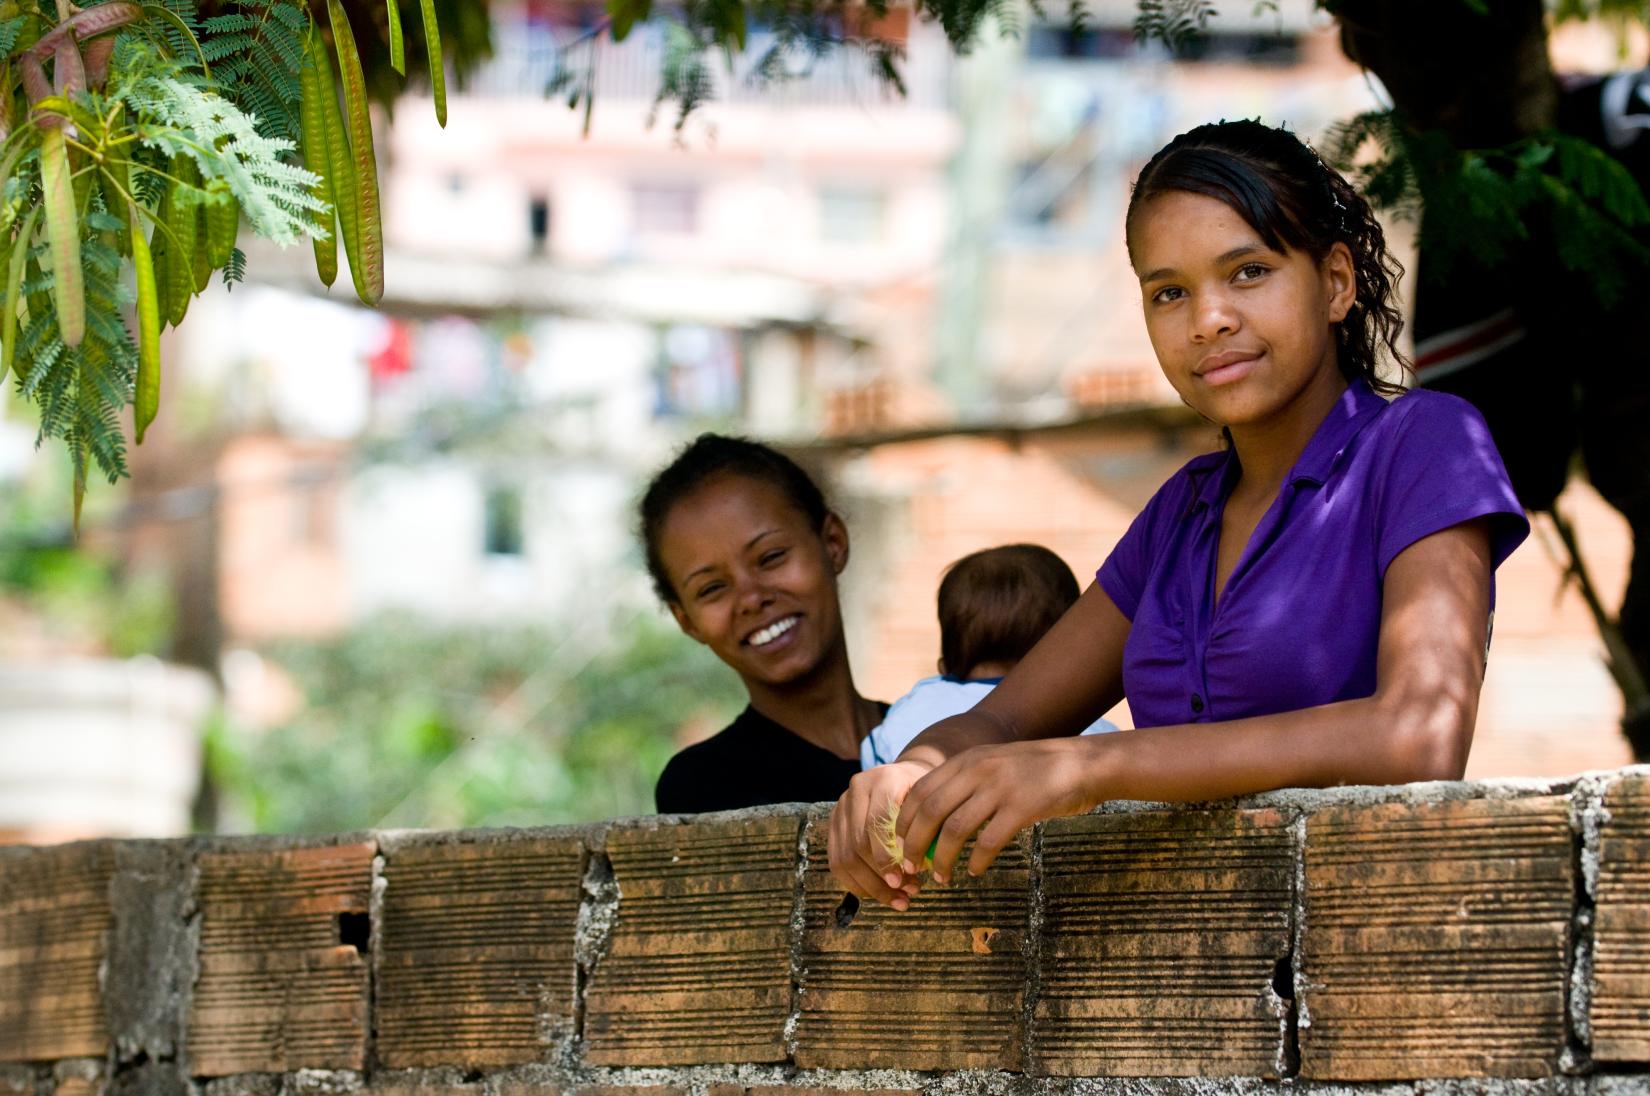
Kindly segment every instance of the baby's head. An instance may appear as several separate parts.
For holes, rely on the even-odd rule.
[[[1078,584],[1070,568],[1050,550],[1033,544],[1015,544],[979,551],[954,562],[945,573],[938,592],[938,613],[942,637],[940,671],[951,678],[965,679],[1001,676],[1024,656],[1079,596]]]

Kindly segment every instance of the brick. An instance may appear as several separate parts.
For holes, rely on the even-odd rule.
[[[1606,815],[1600,831],[1599,864],[1594,927],[1594,979],[1590,1012],[1593,1057],[1598,1061],[1650,1063],[1650,779],[1638,776],[1623,779],[1607,792],[1604,802]]]
[[[290,849],[255,849],[205,853],[199,858],[200,974],[195,988],[189,1031],[191,1072],[204,1077],[304,1069],[362,1069],[365,1065],[368,973],[366,958],[355,943],[366,931],[375,845],[358,844]]]
[[[0,1061],[19,1062],[103,1056],[109,1043],[99,979],[113,918],[108,889],[114,869],[114,845],[102,842],[23,850],[7,850],[0,858]]]
[[[1289,817],[1275,810],[1222,810],[1093,815],[1049,822],[1042,833],[1043,931],[1039,946],[1041,992],[1032,1019],[1032,1065],[1035,1072],[1063,1076],[1276,1076],[1285,1023],[1282,1003],[1271,990],[1277,963],[1289,954],[1295,863]]]
[[[1315,813],[1307,819],[1301,978],[1302,1010],[1311,1023],[1300,1028],[1302,1075],[1313,1079],[1388,1080],[1436,1077],[1537,1077],[1555,1074],[1566,1041],[1565,988],[1574,878],[1567,798],[1548,796],[1519,799],[1339,807]]]
[[[992,869],[976,880],[959,871],[954,885],[925,887],[905,914],[875,903],[863,903],[848,926],[839,925],[836,911],[846,895],[828,871],[825,825],[810,827],[804,894],[805,905],[800,1010],[794,1061],[802,1068],[1018,1069],[1022,1066],[1025,992],[1025,945],[1030,913],[1030,830],[1002,852]]]
[[[609,832],[606,848],[620,897],[608,951],[591,972],[585,998],[585,1060],[597,1065],[660,1065],[783,1061],[786,1056],[783,1033],[791,1009],[790,924],[795,897],[800,815],[724,822],[620,828]]]
[[[399,847],[387,860],[377,973],[377,1044],[380,1061],[388,1068],[446,1065],[499,1066],[542,1060],[550,1033],[572,1030],[577,973],[573,951],[585,851],[573,837],[476,842],[415,844]]]
[[[55,1085],[54,1096],[102,1096],[105,1087],[101,1078],[70,1076],[60,1079]]]
[[[922,1089],[856,1088],[850,1090],[826,1087],[780,1086],[752,1086],[745,1090],[747,1096],[844,1096],[845,1091],[861,1094],[861,1096],[921,1096]]]

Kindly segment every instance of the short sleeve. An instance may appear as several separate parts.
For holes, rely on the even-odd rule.
[[[1390,458],[1380,490],[1377,514],[1376,542],[1378,569],[1383,577],[1392,560],[1408,546],[1434,533],[1476,518],[1490,518],[1492,568],[1497,567],[1529,535],[1529,523],[1512,487],[1501,458],[1482,416],[1470,403],[1450,395],[1422,390],[1405,395],[1394,410],[1409,404],[1394,436]]]
[[[1196,458],[1174,475],[1154,494],[1097,571],[1096,580],[1126,618],[1133,622],[1151,572],[1152,563],[1158,557],[1165,520],[1176,520],[1183,512],[1191,497],[1193,481],[1191,473],[1210,464],[1210,457],[1221,458],[1221,453]]]

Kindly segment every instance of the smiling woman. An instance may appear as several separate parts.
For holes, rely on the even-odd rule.
[[[660,812],[699,812],[784,802],[813,802],[837,798],[859,770],[859,743],[882,718],[887,706],[861,697],[852,683],[836,582],[850,555],[847,528],[803,470],[781,453],[745,439],[705,434],[655,477],[641,503],[642,535],[654,587],[685,634],[708,647],[740,677],[751,699],[748,708],[724,731],[675,755],[659,779],[655,799]]]
[[[1129,255],[1140,280],[1145,323],[1162,371],[1186,403],[1225,431],[1226,449],[1194,458],[1160,489],[1096,573],[1096,581],[977,707],[928,727],[892,762],[854,777],[830,820],[831,869],[851,892],[905,909],[923,882],[913,857],[891,857],[875,823],[898,804],[897,847],[932,850],[933,880],[945,882],[972,836],[967,871],[980,873],[1024,825],[1116,800],[1202,801],[1285,787],[1460,778],[1470,747],[1494,604],[1493,571],[1529,530],[1481,416],[1463,401],[1433,391],[1402,393],[1375,372],[1382,347],[1397,359],[1396,270],[1368,204],[1293,134],[1251,121],[1204,125],[1177,137],[1143,168],[1125,220]],[[1080,728],[1126,697],[1136,731],[1079,737]]]

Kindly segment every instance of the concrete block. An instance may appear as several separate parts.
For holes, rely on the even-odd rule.
[[[189,1055],[193,1075],[204,1077],[307,1069],[361,1069],[365,1066],[367,1032],[369,905],[375,844],[365,842],[324,847],[248,848],[204,853],[199,857],[200,967],[189,1024]]]
[[[114,867],[114,845],[105,841],[35,849],[0,849],[0,1063],[103,1056],[109,1043],[99,975],[106,956],[112,917],[109,886]]]
[[[793,1059],[803,1068],[1020,1069],[1023,1065],[1026,946],[1030,912],[1031,831],[1024,831],[977,880],[960,871],[951,886],[928,885],[904,914],[876,903],[860,903],[850,922],[839,912],[846,895],[828,870],[826,825],[822,821],[809,827],[805,880],[800,1013]]]
[[[1604,820],[1599,831],[1599,855],[1594,928],[1594,972],[1590,1016],[1593,1059],[1603,1062],[1650,1063],[1650,777],[1636,776],[1623,779],[1606,792]]]
[[[1287,1009],[1272,987],[1279,962],[1289,956],[1295,864],[1290,816],[1275,809],[1094,814],[1046,823],[1041,837],[1041,873],[1044,908],[1039,946],[1040,992],[1032,1019],[1031,1054],[1034,1072],[1064,1076],[1139,1077],[1277,1075]]]
[[[1302,1076],[1328,1080],[1377,1080],[1440,1077],[1538,1077],[1556,1073],[1566,1041],[1565,1002],[1569,932],[1575,887],[1568,800],[1557,795],[1330,808],[1308,816],[1305,844],[1300,1043]]]
[[[196,978],[197,926],[194,918],[196,873],[189,843],[180,841],[132,841],[116,846],[116,869],[109,888],[114,915],[105,980],[105,1009],[118,1063],[140,1062],[142,1077],[115,1076],[112,1088],[124,1096],[156,1096],[160,1093],[181,1093],[187,1082],[175,1066],[183,1041],[191,989]],[[173,1076],[165,1078],[166,1069],[149,1068],[166,1062]]]
[[[577,838],[521,838],[497,835],[459,842],[399,844],[386,860],[377,973],[377,1046],[380,1063],[391,1068],[446,1065],[499,1066],[542,1060],[551,1032],[571,1033],[577,976],[574,958],[574,932],[579,906],[584,850]]]
[[[800,814],[679,825],[668,822],[613,829],[605,844],[620,900],[605,954],[590,972],[585,999],[585,1060],[599,1065],[655,1065],[783,1061],[785,1057],[784,1030],[791,1009],[790,928],[796,893]]]

